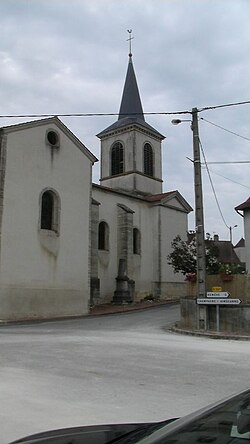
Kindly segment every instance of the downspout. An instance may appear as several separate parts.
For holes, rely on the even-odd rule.
[[[157,293],[157,299],[160,299],[161,295],[162,274],[161,265],[162,267],[162,259],[161,257],[162,253],[161,234],[161,224],[162,226],[161,219],[161,207],[159,204],[158,211],[158,274]]]
[[[4,138],[4,134],[3,129],[0,129],[0,255],[1,253],[1,247],[2,227],[3,209],[4,191],[5,174],[6,158],[6,135]]]

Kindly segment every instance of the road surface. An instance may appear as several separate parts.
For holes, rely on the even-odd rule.
[[[1,326],[0,331],[0,397],[1,401],[0,424],[0,442],[4,444],[25,435],[48,429],[87,424],[129,422],[159,420],[175,416],[181,416],[242,389],[250,386],[250,343],[242,341],[229,341],[179,335],[165,331],[163,327],[172,325],[179,317],[179,307],[175,305],[167,305],[134,312],[72,320],[25,325]]]

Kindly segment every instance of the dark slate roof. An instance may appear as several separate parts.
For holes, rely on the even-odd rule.
[[[126,117],[124,118],[119,120],[113,124],[111,125],[101,132],[97,134],[97,137],[101,138],[102,137],[110,132],[115,131],[115,130],[124,128],[131,125],[136,125],[152,133],[156,136],[160,138],[161,140],[165,139],[165,136],[164,136],[156,130],[150,125],[146,122],[136,117]]]
[[[127,72],[124,86],[122,98],[120,107],[118,121],[126,117],[130,117],[136,114],[136,118],[145,121],[139,91],[135,74],[132,61],[132,57],[130,54]]]
[[[215,247],[217,251],[218,256],[218,260],[222,263],[227,264],[227,263],[240,264],[241,262],[239,258],[234,250],[233,244],[229,241],[217,240],[209,239],[205,239],[205,246]],[[189,231],[187,234],[188,243],[191,242],[196,235],[195,232],[190,233]]]
[[[149,131],[161,139],[164,139],[165,137],[157,131],[145,121],[143,110],[138,87],[135,73],[132,60],[132,56],[130,53],[127,72],[124,86],[122,98],[120,107],[118,120],[113,124],[98,134],[96,136],[100,138],[108,133],[121,128],[131,125],[135,124]]]
[[[240,248],[245,247],[245,241],[242,237],[239,242],[236,244],[234,248]]]
[[[235,208],[236,211],[244,210],[250,208],[250,196],[246,201],[236,207]]]
[[[207,242],[211,242],[214,246],[218,248],[218,258],[220,262],[225,263],[229,263],[240,264],[240,260],[234,250],[233,247],[232,243],[229,241],[216,241],[210,240]]]

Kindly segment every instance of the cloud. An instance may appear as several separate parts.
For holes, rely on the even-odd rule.
[[[52,0],[9,0],[0,4],[1,23],[0,84],[0,114],[18,113],[118,112],[127,65],[128,43],[127,29],[133,28],[132,53],[144,110],[153,112],[191,110],[194,106],[200,107],[245,100],[249,99],[249,29],[250,7],[249,0],[127,0]],[[177,127],[171,125],[171,116],[148,116],[146,120],[167,137],[163,144],[163,170],[166,189],[178,189],[193,206],[193,164],[185,158],[192,157],[192,135],[188,121]],[[249,143],[200,120],[200,135],[208,161],[248,159]],[[233,207],[248,197],[248,189],[211,173],[222,209],[228,224],[242,224]],[[250,138],[250,132],[248,115],[249,105],[209,111],[201,115],[209,120]],[[73,132],[99,157],[99,142],[94,135],[115,121],[110,117],[99,118],[63,118]],[[229,233],[222,222],[209,184],[204,173],[204,202],[206,213],[206,231],[220,233],[223,238]],[[216,171],[236,182],[248,184],[249,171],[247,165],[213,166]],[[13,123],[13,119],[2,119],[2,125]],[[243,234],[242,228],[236,228],[235,233]],[[98,177],[97,165],[94,170],[94,177]]]

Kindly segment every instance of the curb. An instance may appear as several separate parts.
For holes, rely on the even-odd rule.
[[[10,320],[0,320],[0,328],[8,326],[25,325],[34,325],[44,323],[53,322],[57,322],[80,319],[85,319],[91,317],[128,313],[136,311],[141,311],[145,309],[158,307],[164,305],[179,304],[179,300],[164,300],[166,301],[152,302],[148,303],[144,302],[133,305],[116,305],[108,304],[96,306],[89,310],[89,313],[83,315],[55,317],[53,318],[32,319]]]
[[[249,341],[250,339],[250,334],[249,336],[245,335],[227,334],[223,332],[213,332],[215,331],[208,332],[204,332],[188,330],[181,329],[175,326],[172,327],[167,329],[168,331],[179,334],[192,336],[208,338],[213,339],[232,340],[236,340]]]
[[[98,316],[110,315],[117,314],[130,313],[136,311],[141,311],[145,309],[148,309],[162,306],[167,305],[175,304],[179,304],[179,300],[174,300],[170,299],[172,300],[166,300],[158,302],[146,303],[145,302],[132,305],[127,304],[125,305],[116,305],[110,304],[102,305],[98,306],[98,305],[92,308],[87,316],[89,317]]]

